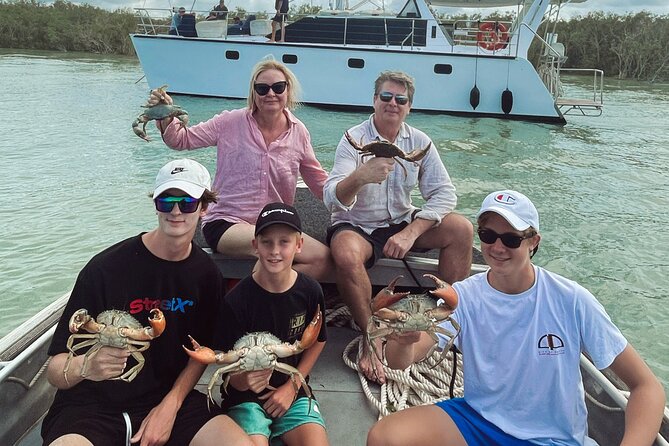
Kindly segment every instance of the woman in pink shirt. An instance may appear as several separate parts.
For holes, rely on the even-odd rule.
[[[224,111],[209,120],[190,127],[183,127],[170,117],[157,123],[166,144],[174,150],[187,150],[213,146],[217,146],[217,165],[213,188],[218,195],[218,203],[211,205],[208,214],[203,219],[203,233],[209,245],[214,251],[229,255],[256,256],[252,244],[256,219],[261,209],[269,202],[294,203],[298,175],[300,175],[313,194],[322,200],[324,182],[328,176],[315,156],[308,130],[290,111],[296,106],[299,84],[293,73],[283,64],[274,60],[263,60],[256,65],[251,78],[247,108]],[[329,248],[304,233],[304,248],[295,257],[295,268],[318,280],[325,277],[332,269]],[[171,96],[152,90],[149,103],[154,104],[163,101],[172,104]]]

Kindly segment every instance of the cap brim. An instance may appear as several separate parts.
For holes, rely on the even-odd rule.
[[[205,190],[205,188],[187,181],[179,180],[173,180],[164,183],[157,187],[154,191],[153,196],[154,198],[158,196],[164,192],[169,189],[178,189],[184,192],[190,196],[194,198],[201,198]]]
[[[288,226],[296,230],[297,232],[302,233],[301,229],[295,225],[291,223],[282,221],[272,221],[260,226],[256,226],[254,234],[256,236],[265,229],[270,226],[275,225],[279,225],[279,224],[283,225]]]
[[[484,212],[493,212],[498,214],[502,216],[515,229],[519,231],[523,231],[529,228],[531,225],[518,217],[507,209],[494,206],[491,206],[486,208],[482,209],[477,213],[476,218],[477,220]]]

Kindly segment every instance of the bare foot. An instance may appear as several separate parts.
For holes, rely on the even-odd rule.
[[[364,340],[360,342],[365,342],[361,356],[358,359],[358,365],[359,369],[365,376],[369,380],[380,384],[384,384],[386,380],[382,364],[377,355]],[[380,337],[372,341],[375,345],[375,348],[380,356],[382,353],[382,342]]]

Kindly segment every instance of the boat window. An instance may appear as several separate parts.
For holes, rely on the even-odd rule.
[[[435,64],[434,68],[434,72],[437,74],[451,74],[452,72],[452,65],[448,64]]]
[[[285,54],[282,56],[282,60],[284,64],[296,64],[298,59],[297,60],[297,56],[292,54]]]
[[[419,12],[418,7],[414,1],[408,1],[396,17],[401,18],[420,18],[421,16]]]
[[[225,54],[226,59],[234,60],[238,60],[239,58],[239,52],[237,51],[228,50]]]
[[[364,68],[364,59],[350,58],[348,60],[348,67],[351,68]]]

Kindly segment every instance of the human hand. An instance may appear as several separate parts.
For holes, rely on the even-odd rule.
[[[173,105],[173,100],[170,95],[165,92],[162,88],[160,88],[151,90],[147,104],[150,106],[154,106],[160,103],[163,103],[169,105]]]
[[[387,336],[387,340],[390,341],[395,342],[400,345],[411,345],[419,341],[421,337],[421,331],[412,331],[410,332],[405,332],[401,333],[397,332],[392,333]]]
[[[405,229],[389,238],[384,246],[383,252],[386,257],[399,259],[404,258],[409,251],[413,246],[417,238],[414,234]]]
[[[157,406],[152,409],[142,422],[139,429],[131,439],[131,443],[136,443],[141,441],[140,446],[159,446],[163,445],[169,440],[178,409],[174,401],[166,398]]]
[[[394,170],[395,162],[393,158],[373,157],[373,158],[363,163],[358,169],[358,171],[362,177],[363,181],[367,184],[375,183],[380,184],[385,180],[390,172]]]
[[[240,391],[250,390],[256,393],[260,393],[269,386],[269,382],[274,369],[269,369],[267,370],[263,370],[239,373],[231,377],[231,384]]]
[[[84,358],[81,373],[82,378],[93,381],[102,381],[118,377],[122,374],[125,369],[130,352],[127,349],[107,346],[103,346],[93,355]]]
[[[258,398],[261,400],[266,400],[262,408],[273,418],[279,418],[285,414],[297,397],[298,389],[291,379],[273,391],[270,391]]]

